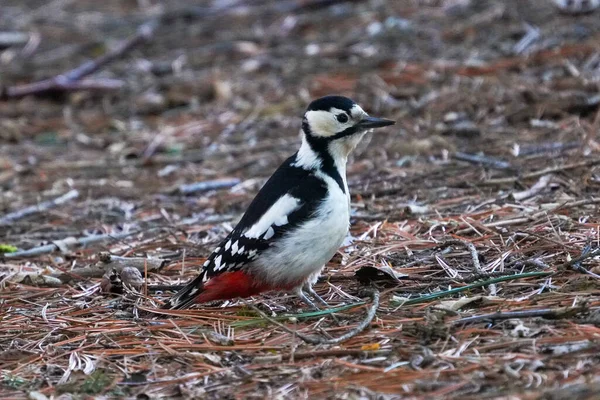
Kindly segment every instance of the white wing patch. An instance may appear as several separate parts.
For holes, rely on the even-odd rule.
[[[268,240],[274,236],[275,232],[272,226],[268,228],[264,236],[264,239],[267,240]]]
[[[247,238],[259,238],[264,235],[267,240],[275,234],[272,225],[282,226],[277,224],[288,220],[288,215],[297,210],[301,207],[301,201],[298,199],[288,194],[285,194],[276,201],[258,221],[247,230],[244,234]],[[237,252],[237,243],[235,243],[236,247]]]
[[[238,250],[238,243],[236,240],[236,243],[235,241],[231,247],[231,252],[232,254],[236,254]]]
[[[215,270],[219,270],[221,267],[221,265],[222,255],[220,255],[214,259],[214,268]]]
[[[278,226],[282,226],[288,224],[289,220],[287,215],[285,215],[283,216],[274,222],[274,225]]]
[[[226,252],[227,251],[228,251],[231,246],[232,243],[230,239],[229,242],[228,240],[224,247]]]

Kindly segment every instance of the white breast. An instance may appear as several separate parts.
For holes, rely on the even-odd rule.
[[[348,232],[350,212],[348,190],[344,193],[336,182],[329,175],[321,174],[318,176],[326,181],[328,188],[328,194],[319,208],[318,214],[282,238],[269,249],[264,251],[255,263],[256,272],[260,274],[265,281],[275,286],[286,286],[305,281],[312,277],[316,278],[323,267],[333,256],[342,243]]]

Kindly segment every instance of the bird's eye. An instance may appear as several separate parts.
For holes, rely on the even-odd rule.
[[[348,116],[344,113],[337,115],[337,119],[340,123],[344,123],[348,122]]]

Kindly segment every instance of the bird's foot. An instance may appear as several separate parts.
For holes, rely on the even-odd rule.
[[[304,290],[310,294],[317,302],[326,307],[329,307],[329,304],[321,297],[318,294],[313,288],[312,285],[308,284],[304,286]]]
[[[296,294],[302,301],[313,309],[317,311],[320,311],[320,308],[314,304],[312,300],[306,295],[302,289],[299,289]]]
[[[317,302],[327,308],[329,307],[329,304],[322,298],[315,291],[310,284],[307,284],[302,287],[298,289],[297,294],[299,298],[313,309],[317,311],[321,311],[321,309],[308,297],[304,291],[308,292],[315,300]],[[340,322],[334,314],[330,314],[332,318],[339,327]]]

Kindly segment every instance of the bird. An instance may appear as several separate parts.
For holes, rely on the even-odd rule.
[[[374,129],[395,124],[395,121],[369,116],[354,100],[338,95],[331,95],[312,100],[302,118],[300,148],[278,168],[259,191],[234,229],[214,250],[203,264],[199,275],[164,303],[162,309],[183,309],[197,303],[248,297],[269,291],[284,291],[293,293],[312,308],[318,308],[303,291],[307,291],[316,301],[326,304],[312,288],[325,265],[335,254],[348,234],[350,225],[350,196],[346,176],[346,167],[348,156],[366,134]]]

